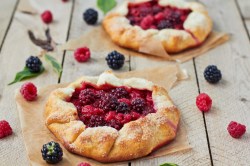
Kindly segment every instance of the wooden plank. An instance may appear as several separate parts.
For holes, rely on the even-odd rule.
[[[180,65],[184,68],[188,70],[188,74],[190,75],[190,79],[182,82],[177,86],[170,90],[170,95],[175,103],[181,111],[181,117],[185,124],[185,126],[192,150],[169,155],[149,160],[133,161],[132,166],[157,165],[162,164],[166,162],[171,162],[175,163],[179,165],[209,165],[211,164],[208,147],[207,143],[205,130],[202,113],[197,110],[195,103],[195,99],[198,93],[198,91],[194,69],[193,63],[194,62],[190,61]],[[164,61],[158,61],[150,59],[139,57],[135,57],[131,56],[131,64],[132,70],[142,69],[150,67],[163,66],[169,65],[171,63]]]
[[[223,165],[230,166],[249,165],[250,161],[249,154],[250,156],[249,131],[244,136],[244,137],[238,140],[231,137],[227,131],[227,125],[232,121],[237,121],[246,125],[246,126],[250,126],[250,115],[249,111],[250,105],[249,106],[250,96],[249,92],[250,86],[249,87],[250,64],[250,50],[248,37],[234,0],[228,0],[226,4],[224,0],[209,0],[211,1],[202,0],[203,3],[206,4],[215,24],[215,29],[218,31],[223,31],[232,34],[231,40],[225,44],[210,51],[203,56],[200,57],[195,60],[201,92],[205,92],[209,94],[213,100],[213,107],[211,111],[205,115],[207,127],[210,143],[214,165]],[[203,72],[206,66],[214,63],[222,71],[223,79],[219,84],[213,85],[206,82],[203,76]]]
[[[237,0],[242,14],[245,19],[250,19],[250,9],[249,11],[250,7],[250,1],[248,0]]]
[[[17,1],[18,0],[3,0],[1,1],[0,10],[0,51],[1,49],[2,43],[6,33],[8,29],[9,24],[10,24],[13,12],[14,12]]]
[[[14,18],[3,46],[0,58],[0,109],[1,107],[0,119],[6,119],[11,125],[14,131],[13,135],[5,139],[1,140],[0,160],[2,165],[10,166],[11,165],[29,165],[25,151],[18,115],[14,99],[14,95],[15,89],[19,88],[23,82],[8,86],[7,85],[14,77],[16,72],[22,70],[25,64],[25,60],[31,55],[38,55],[41,50],[39,48],[32,44],[27,34],[27,29],[36,30],[42,36],[45,28],[38,14],[34,16],[16,12]],[[55,22],[49,25],[52,32],[52,38],[58,43],[65,42],[67,35],[73,0],[64,4],[60,1],[42,0],[44,1],[36,0],[31,1],[38,9],[41,12],[46,9],[50,9],[54,13]],[[59,77],[50,70],[49,70],[40,76],[34,79],[30,80],[38,86],[44,86],[48,84],[57,83]],[[57,56],[59,60],[63,58],[62,53]]]

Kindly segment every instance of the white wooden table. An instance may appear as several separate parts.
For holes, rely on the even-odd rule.
[[[250,71],[250,0],[201,0],[207,7],[211,16],[214,21],[214,30],[219,31],[227,32],[231,34],[231,40],[225,44],[214,49],[199,57],[180,65],[188,70],[190,77],[189,81],[185,81],[169,92],[173,99],[180,109],[188,134],[188,138],[192,147],[190,151],[177,153],[150,160],[134,161],[123,165],[142,166],[156,166],[165,162],[171,162],[179,164],[181,166],[204,166],[209,165],[224,166],[250,166]],[[21,131],[19,119],[14,100],[14,91],[23,83],[18,83],[11,86],[6,86],[14,77],[15,73],[23,68],[25,59],[31,55],[38,55],[40,50],[30,42],[27,33],[27,29],[41,28],[45,28],[40,19],[39,15],[33,16],[19,12],[17,8],[20,4],[20,0],[1,0],[0,5],[0,120],[5,119],[10,123],[14,131],[12,136],[0,140],[0,166],[17,166],[28,165],[28,159],[26,154]],[[50,27],[53,39],[58,43],[63,43],[69,39],[78,37],[91,27],[86,25],[82,19],[82,14],[85,9],[91,7],[96,8],[95,4],[95,0],[71,0],[66,3],[62,3],[61,0],[31,0],[40,12],[46,9],[50,9],[54,13],[55,22]],[[77,63],[72,56],[72,52],[69,51],[60,53],[58,56],[63,65],[63,73],[60,80],[51,70],[46,72],[31,81],[40,86],[59,83],[69,82],[82,75],[98,75],[106,69],[108,69],[104,59],[104,55],[96,54],[92,55],[93,59],[88,63]],[[142,69],[151,66],[167,65],[170,62],[153,60],[140,57],[127,56],[128,61],[122,71]],[[210,64],[216,64],[221,70],[223,75],[223,79],[219,84],[215,85],[208,84],[203,77],[203,69]],[[211,111],[207,114],[203,114],[197,110],[195,103],[195,99],[199,92],[206,92],[212,97],[214,105]],[[231,119],[247,125],[247,132],[242,139],[238,140],[231,138],[228,134],[226,128]]]

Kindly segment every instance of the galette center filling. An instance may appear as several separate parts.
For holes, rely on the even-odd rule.
[[[88,127],[109,126],[114,128],[118,130],[122,128],[124,124],[138,119],[145,116],[150,113],[155,113],[154,104],[152,98],[152,91],[146,90],[141,90],[123,86],[119,87],[115,87],[108,84],[100,86],[100,87],[86,83],[82,83],[82,87],[75,90],[71,98],[67,101],[74,104],[77,109],[78,115],[80,120]]]

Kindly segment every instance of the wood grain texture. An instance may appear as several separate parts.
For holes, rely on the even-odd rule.
[[[250,1],[248,0],[235,0],[238,1],[239,6],[241,10],[242,14],[245,19],[250,19]]]
[[[35,33],[41,37],[44,37],[44,30],[46,26],[42,23],[39,15],[34,15],[36,16],[21,13],[17,11],[14,16],[14,18],[3,45],[0,60],[0,71],[2,71],[0,75],[0,106],[1,110],[0,115],[0,119],[5,119],[9,122],[13,129],[14,134],[11,136],[1,140],[0,160],[2,165],[10,166],[15,165],[28,165],[28,160],[25,151],[18,115],[16,108],[14,97],[15,90],[20,87],[23,82],[8,86],[7,85],[14,77],[16,72],[22,70],[25,64],[25,60],[31,55],[38,55],[41,50],[39,48],[32,44],[27,34],[27,29],[32,29]],[[52,32],[52,38],[57,42],[65,42],[66,38],[71,11],[72,1],[67,3],[63,3],[60,1],[42,0],[44,1],[34,0],[32,2],[40,12],[46,9],[50,9],[54,14],[55,22],[49,25]],[[48,70],[37,78],[30,80],[38,86],[42,86],[58,82],[58,77],[52,70]],[[62,59],[62,54],[59,53],[58,60]]]
[[[250,114],[249,110],[250,106],[250,92],[249,94],[250,87],[249,83],[250,67],[250,45],[247,34],[234,0],[228,0],[226,4],[224,0],[209,0],[211,1],[202,0],[203,3],[207,5],[209,12],[215,23],[215,30],[227,32],[232,34],[230,41],[223,45],[214,49],[195,60],[196,64],[200,88],[201,92],[205,92],[210,95],[213,100],[213,107],[211,111],[205,115],[208,132],[214,165],[227,166],[244,166],[249,165],[250,161],[250,143],[249,145],[250,139],[249,128],[245,135],[239,140],[231,138],[227,131],[227,125],[232,121],[237,121],[244,124],[249,127],[250,125]],[[206,66],[214,63],[221,70],[223,77],[222,81],[215,85],[210,84],[205,81],[203,76],[203,72]]]
[[[9,23],[10,25],[12,15],[15,9],[15,8],[17,1],[18,0],[1,0],[0,11],[0,49],[1,51],[1,46],[5,35],[6,35],[8,29]]]
[[[166,162],[172,162],[182,166],[190,166],[188,165],[197,166],[201,166],[211,165],[206,137],[204,124],[203,120],[202,113],[197,110],[195,103],[195,99],[198,93],[198,88],[196,82],[196,80],[193,63],[194,62],[190,61],[180,65],[187,70],[190,77],[187,81],[184,81],[179,84],[170,91],[170,95],[175,103],[181,111],[181,118],[183,122],[184,120],[186,131],[187,129],[188,137],[189,141],[192,148],[190,151],[179,152],[174,154],[165,156],[151,160],[147,160],[135,161],[132,162],[132,166],[137,166],[152,165],[156,166],[162,164]],[[139,57],[135,57],[131,56],[131,66],[132,70],[142,69],[150,67],[165,66],[169,65],[171,63],[164,61],[160,61]]]

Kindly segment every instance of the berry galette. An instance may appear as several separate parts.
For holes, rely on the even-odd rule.
[[[175,53],[191,47],[199,46],[208,36],[212,29],[212,22],[204,6],[195,2],[188,2],[181,0],[154,0],[148,1],[142,0],[138,0],[135,2],[130,2],[126,1],[120,6],[106,16],[103,21],[103,26],[106,31],[114,42],[121,46],[133,49],[138,51],[143,43],[152,40],[156,40],[160,42],[167,52],[171,53]]]
[[[180,118],[179,112],[170,99],[166,90],[153,84],[152,82],[139,78],[119,79],[110,72],[105,72],[98,77],[83,77],[72,83],[65,88],[61,88],[57,89],[51,93],[47,102],[45,109],[46,126],[60,141],[69,151],[87,157],[103,162],[109,162],[129,160],[145,156],[160,147],[168,143],[175,138]]]

